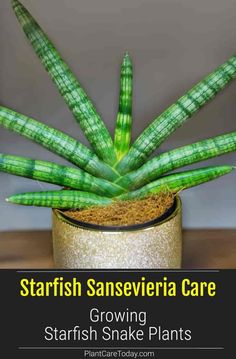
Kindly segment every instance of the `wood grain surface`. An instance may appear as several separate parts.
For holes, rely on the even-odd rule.
[[[236,268],[236,230],[218,230],[185,230],[183,233],[183,268],[195,269],[200,269]],[[51,231],[20,231],[18,232],[4,232],[0,233],[0,268],[7,268],[18,269],[27,268],[42,268],[46,269],[53,268],[52,246]]]

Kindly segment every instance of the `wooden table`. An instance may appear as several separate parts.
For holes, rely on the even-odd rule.
[[[222,268],[236,268],[236,230],[220,230],[184,230],[183,262],[183,268],[199,268],[204,269],[209,268],[213,269]],[[53,268],[51,231],[21,231],[19,232],[4,232],[0,233],[0,268],[22,268],[45,268],[43,269]]]

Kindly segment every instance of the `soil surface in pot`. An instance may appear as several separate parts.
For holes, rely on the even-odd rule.
[[[64,214],[69,217],[77,220],[82,222],[105,226],[124,226],[138,224],[148,222],[162,215],[173,205],[174,199],[174,195],[170,193],[161,193],[163,194],[153,195],[146,198],[137,200],[121,201],[115,202],[111,205],[104,207],[93,207],[88,209],[80,210],[70,210],[64,211]]]

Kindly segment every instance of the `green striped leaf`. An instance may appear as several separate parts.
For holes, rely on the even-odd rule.
[[[122,195],[118,197],[121,200],[129,200],[138,198],[142,198],[152,194],[156,194],[165,191],[170,191],[176,193],[182,190],[199,185],[206,182],[213,180],[219,177],[227,174],[234,170],[234,167],[230,166],[213,166],[209,167],[205,167],[194,170],[176,173],[171,175],[162,177],[155,181],[150,183],[143,187],[134,191]]]
[[[41,145],[85,170],[93,175],[105,178],[109,180],[113,180],[118,177],[118,174],[109,166],[104,163],[90,150],[85,146],[71,137],[60,131],[35,120],[4,107],[0,107],[0,125],[10,130],[28,138]]]
[[[143,132],[134,143],[128,153],[117,166],[117,170],[123,174],[135,169],[142,165],[155,149],[159,147],[164,140],[210,100],[231,81],[236,77],[236,56],[233,56],[227,61],[195,86],[153,121]]]
[[[122,188],[112,183],[102,179],[97,178],[79,169],[67,167],[50,162],[43,161],[10,155],[0,154],[0,171],[45,182],[51,183],[71,188],[99,194],[109,197],[117,196],[123,192]]]
[[[236,131],[219,136],[214,137],[188,145],[166,152],[154,158],[135,171],[131,172],[117,180],[117,184],[128,189],[136,189],[156,179],[162,175],[175,169],[198,162],[231,152],[236,151]]]
[[[130,146],[132,126],[132,75],[133,77],[132,68],[132,64],[131,59],[127,53],[125,54],[121,67],[120,89],[119,102],[119,106],[116,124],[115,132],[114,145],[116,152],[118,161],[128,152]]]
[[[62,190],[58,191],[53,191],[31,192],[23,193],[14,195],[5,200],[12,203],[30,206],[37,206],[54,208],[71,209],[81,209],[88,208],[94,206],[105,206],[111,204],[112,200],[108,198],[96,195],[92,193],[70,190]]]
[[[13,9],[26,35],[39,58],[53,80],[70,109],[73,113],[75,118],[79,123],[85,135],[100,158],[110,164],[115,163],[116,157],[112,140],[110,135],[102,120],[98,114],[94,106],[83,89],[78,81],[46,35],[24,6],[18,0],[12,0]]]

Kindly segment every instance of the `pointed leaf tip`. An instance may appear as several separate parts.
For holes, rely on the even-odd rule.
[[[23,5],[17,0],[11,0],[12,7],[14,8],[19,5]]]
[[[123,63],[127,64],[131,64],[131,58],[128,52],[125,52],[123,59]]]
[[[17,195],[13,195],[9,197],[4,200],[8,203],[17,204],[18,203],[17,199]]]
[[[122,65],[125,66],[132,66],[132,61],[130,56],[128,52],[125,52],[122,62]]]

